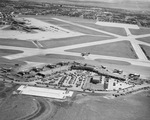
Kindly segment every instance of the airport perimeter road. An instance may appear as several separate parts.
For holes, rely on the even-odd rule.
[[[126,32],[127,36],[116,35],[116,34],[108,32],[94,28],[82,25],[68,21],[56,18],[53,18],[54,20],[63,22],[74,25],[78,27],[81,27],[85,29],[89,29],[94,31],[106,34],[109,36],[114,36],[115,38],[93,42],[89,42],[78,44],[70,45],[59,47],[44,49],[40,49],[41,47],[41,45],[36,41],[35,45],[39,47],[37,48],[29,48],[10,46],[6,46],[0,45],[0,49],[5,49],[20,50],[24,52],[22,53],[16,54],[4,56],[2,57],[9,59],[16,59],[33,56],[38,55],[53,54],[57,54],[75,56],[81,56],[81,54],[79,53],[73,52],[69,52],[66,50],[74,49],[91,46],[96,45],[102,45],[106,44],[111,43],[122,41],[129,41],[133,47],[134,50],[138,58],[139,59],[133,59],[121,57],[107,56],[103,55],[91,54],[87,57],[85,59],[93,60],[98,59],[115,60],[119,61],[123,61],[131,63],[133,65],[143,66],[150,67],[150,62],[147,58],[145,54],[142,50],[140,46],[141,45],[143,45],[150,46],[150,44],[145,42],[139,41],[138,42],[137,38],[150,37],[150,34],[138,35],[132,35],[128,27],[124,28]],[[100,35],[99,37],[101,37]]]

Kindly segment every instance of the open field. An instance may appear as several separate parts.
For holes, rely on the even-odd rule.
[[[78,22],[76,23],[80,24],[94,28],[102,30],[108,32],[113,33],[119,35],[126,36],[126,33],[124,29],[123,28],[115,27],[110,27],[104,26],[106,27],[98,25],[97,25],[93,23],[88,23],[84,22],[86,23],[82,22]]]
[[[83,60],[82,56],[81,58],[79,57],[65,56],[62,55],[60,56],[57,55],[53,57],[39,56],[35,56],[18,59],[21,61],[37,62],[42,63],[57,63],[62,61],[66,62],[65,61],[67,62],[68,61],[74,61]],[[59,58],[62,56],[64,58]]]
[[[115,42],[110,44],[109,42],[109,44],[97,45],[88,47],[84,47],[80,48],[67,50],[67,51],[72,52],[80,52],[78,53],[87,52],[87,53],[90,52],[92,54],[103,55],[110,56],[123,57],[128,58],[137,59],[137,55],[136,54],[132,48],[131,44],[129,44],[131,43],[127,41],[124,41],[120,42]]]
[[[149,115],[150,106],[149,102],[150,98],[146,96],[150,94],[146,92],[147,93],[144,92],[145,96],[141,93],[136,94],[132,96],[120,97],[122,98],[114,99],[106,99],[102,97],[98,96],[77,96],[74,101],[74,103],[70,106],[66,107],[60,107],[53,119],[56,120],[101,120],[99,119],[105,120],[109,120],[111,117],[111,120],[135,120],[133,119],[140,120],[149,120],[150,114]]]
[[[6,102],[3,106],[3,110],[2,107],[1,107],[0,111],[0,115],[2,120],[8,120],[20,118],[27,116],[34,113],[36,111],[37,107],[36,103],[34,102],[32,98],[25,96],[17,97],[19,96],[12,96],[8,99],[7,104]]]
[[[130,63],[122,61],[109,60],[103,59],[97,59],[94,61],[97,61],[101,63],[116,64],[117,65],[126,65],[124,66],[128,65],[132,65]]]
[[[0,56],[8,55],[13,54],[24,53],[22,51],[16,50],[12,50],[4,49],[0,49]]]
[[[140,45],[142,49],[146,56],[147,56],[148,60],[150,60],[150,47],[149,46],[141,45]]]
[[[42,44],[41,45],[45,47],[46,48],[51,48],[64,46],[77,44],[84,43],[93,42],[97,41],[101,41],[111,39],[109,37],[105,37],[91,36],[87,35],[85,36],[81,36],[69,38],[56,39],[41,41],[38,42]]]
[[[139,29],[129,29],[132,34],[134,35],[138,35],[149,34],[150,33],[150,29],[146,28],[141,28]]]
[[[17,64],[24,65],[26,63],[24,61],[14,60],[9,60],[2,57],[0,57],[0,67],[16,67],[13,65]]]
[[[145,37],[137,39],[138,40],[142,41],[143,42],[150,43],[150,37]]]
[[[62,27],[72,31],[77,31],[81,33],[94,35],[98,35],[101,36],[99,35],[106,36],[110,36],[106,34],[105,34],[95,31],[83,28],[83,27],[76,26],[74,25],[70,25],[70,24],[66,26],[62,26]],[[62,24],[63,24],[63,23],[62,22]]]
[[[0,45],[13,46],[21,47],[32,48],[36,48],[36,47],[31,41],[27,41],[12,39],[4,39],[0,38]]]
[[[55,54],[48,54],[44,56],[42,56],[40,57],[49,58],[59,59],[63,59],[76,60],[83,60],[84,58],[83,57],[73,56],[69,55],[71,56],[67,55]]]

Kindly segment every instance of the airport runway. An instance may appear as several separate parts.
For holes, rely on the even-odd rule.
[[[96,45],[100,45],[104,44],[117,42],[122,41],[129,41],[132,45],[134,50],[138,57],[138,59],[134,59],[119,57],[109,56],[101,55],[91,54],[87,57],[85,58],[88,59],[93,60],[97,59],[101,59],[114,60],[123,61],[131,63],[132,65],[136,65],[141,66],[150,67],[150,62],[145,55],[142,50],[140,46],[138,45],[145,45],[150,46],[150,44],[148,43],[143,42],[136,40],[137,38],[150,37],[150,34],[140,35],[132,35],[128,27],[124,28],[127,34],[127,36],[116,35],[116,34],[108,32],[90,27],[82,25],[68,21],[56,18],[53,18],[53,19],[64,22],[70,24],[78,26],[83,28],[92,30],[98,32],[106,34],[109,36],[114,36],[115,38],[107,40],[101,41],[91,42],[78,44],[65,46],[61,47],[50,48],[46,49],[32,48],[16,47],[12,46],[8,46],[0,45],[0,49],[5,49],[20,50],[24,52],[22,53],[16,54],[4,56],[3,57],[11,60],[12,59],[17,59],[32,56],[37,55],[54,54],[58,54],[76,56],[82,56],[80,55],[82,54],[73,52],[69,52],[66,50],[78,48],[91,46]]]

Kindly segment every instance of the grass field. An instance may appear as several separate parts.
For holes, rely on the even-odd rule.
[[[23,53],[23,52],[19,50],[15,50],[5,49],[0,49],[0,56],[2,56],[14,54]]]
[[[0,67],[14,67],[15,63],[16,64],[22,65],[26,63],[25,62],[17,60],[10,60],[0,57]]]
[[[141,45],[140,45],[143,51],[148,59],[149,61],[150,59],[150,47],[149,46]]]
[[[80,53],[85,52],[90,52],[92,54],[103,55],[110,56],[123,57],[128,58],[137,59],[137,56],[132,47],[130,43],[131,42],[125,41],[121,41],[123,42],[116,42],[107,44],[99,45],[92,46],[88,47],[84,47],[80,48],[67,50],[67,51],[72,52],[76,52]]]
[[[141,28],[139,29],[129,29],[132,34],[134,35],[138,35],[149,34],[150,33],[150,29],[148,28]]]
[[[126,36],[126,32],[125,32],[124,28],[114,27],[110,27],[97,25],[92,23],[87,23],[81,22],[83,23],[80,22],[76,22],[79,24],[87,26],[98,29],[108,32],[113,33],[119,35]]]
[[[36,48],[36,47],[31,41],[27,41],[12,39],[4,39],[0,38],[0,45],[12,46],[23,47],[32,48]]]
[[[53,118],[53,120],[111,120],[142,120],[149,120],[150,115],[149,113],[150,105],[149,103],[150,97],[145,97],[147,96],[145,95],[150,93],[144,93],[145,94],[144,96],[143,93],[139,93],[140,94],[138,94],[131,96],[121,97],[123,98],[111,99],[111,100],[103,98],[99,96],[90,96],[76,97],[73,104],[72,105],[67,107],[67,105],[64,107],[60,107],[56,114]]]
[[[83,57],[73,56],[66,55],[54,54],[48,54],[42,57],[46,58],[50,58],[59,59],[63,59],[76,60],[83,60],[84,58]]]
[[[144,42],[149,43],[150,43],[150,37],[144,37],[142,38],[141,38],[136,39]]]
[[[126,65],[124,66],[128,65],[132,65],[130,63],[122,61],[112,60],[101,59],[97,59],[95,60],[101,63],[116,64],[117,65]]]
[[[4,103],[2,108],[1,106],[0,112],[1,120],[13,120],[24,117],[25,116],[29,115],[35,112],[37,108],[37,105],[36,104],[31,97],[23,96],[20,97],[16,96],[12,96],[6,101],[5,105]]]
[[[87,35],[85,36],[81,36],[68,38],[56,39],[42,41],[38,41],[46,48],[51,48],[63,46],[71,45],[83,43],[92,42],[106,40],[110,39],[110,37],[105,37],[91,36]]]
[[[44,63],[57,63],[62,61],[66,61],[66,62],[70,61],[74,61],[77,60],[75,61],[79,60],[83,60],[84,59],[79,57],[75,57],[69,56],[71,57],[67,56],[61,56],[55,55],[57,56],[53,56],[54,58],[43,56],[36,56],[21,58],[18,60],[23,61],[35,62]]]
[[[110,35],[99,32],[88,29],[74,25],[68,24],[70,25],[63,26],[63,28],[69,29],[69,30],[78,32],[86,34],[99,35],[105,35],[110,36]],[[63,24],[63,23],[62,22],[62,24]]]

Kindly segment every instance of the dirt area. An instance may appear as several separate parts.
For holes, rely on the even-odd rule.
[[[135,29],[129,29],[132,34],[134,35],[138,35],[149,34],[150,33],[150,29],[148,28],[142,28],[138,29],[137,30]]]
[[[18,94],[11,94],[19,87],[16,85],[5,84],[1,82],[0,83],[0,117],[1,115],[0,120],[35,120],[33,119],[46,120],[51,114],[49,113],[51,113],[53,105],[52,105],[50,100],[40,97],[29,96]]]
[[[86,53],[90,52],[92,54],[102,55],[111,56],[121,57],[128,58],[137,59],[137,56],[132,47],[131,43],[127,41],[123,41],[121,42],[117,42],[106,44],[92,46],[88,47],[84,47],[80,48],[67,50],[67,51],[72,52],[80,52],[78,53],[84,52],[88,52]]]
[[[81,36],[68,38],[56,39],[49,40],[43,41],[39,41],[39,43],[43,46],[45,47],[43,48],[51,48],[63,46],[71,45],[85,43],[99,41],[111,39],[113,37],[102,37],[94,36],[84,35],[86,36]]]
[[[150,43],[150,37],[145,37],[137,39],[138,40],[143,42]]]
[[[75,99],[73,104],[69,105],[71,106],[66,107],[67,106],[65,103],[65,107],[61,107],[59,109],[55,115],[52,120],[101,120],[109,120],[111,117],[111,120],[149,120],[150,114],[149,115],[150,105],[149,103],[150,97],[147,96],[140,93],[139,94],[133,95],[128,96],[115,99],[107,99],[100,96],[94,97],[96,96],[91,97],[87,96],[80,96]]]
[[[150,59],[150,47],[145,45],[140,45],[143,51],[148,59],[149,61]]]
[[[10,46],[23,47],[32,48],[36,48],[36,47],[32,42],[28,41],[21,40],[13,39],[4,39],[0,38],[0,45]]]
[[[21,118],[25,116],[29,115],[33,113],[37,110],[37,106],[36,101],[35,103],[31,97],[19,95],[20,96],[16,95],[13,95],[9,97],[10,98],[6,100],[4,104],[3,102],[3,106],[2,104],[0,110],[0,115],[2,120],[13,120],[19,118]]]

